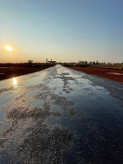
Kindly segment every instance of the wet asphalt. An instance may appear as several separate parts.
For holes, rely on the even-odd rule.
[[[30,74],[7,80],[1,81],[0,84],[0,164],[6,164],[10,163],[15,164],[27,163],[32,164],[55,164],[59,163],[68,164],[123,164],[123,83],[113,81],[66,68],[57,64],[56,66],[39,72]]]

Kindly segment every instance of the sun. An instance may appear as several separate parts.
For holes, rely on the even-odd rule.
[[[12,51],[13,49],[10,45],[6,45],[5,48],[7,51]]]

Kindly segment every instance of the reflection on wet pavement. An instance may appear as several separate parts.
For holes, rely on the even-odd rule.
[[[2,81],[0,88],[0,163],[48,163],[46,164],[53,163],[123,163],[123,107],[122,94],[119,93],[118,98],[114,92],[116,90],[123,90],[123,84],[104,79],[102,84],[97,82],[102,81],[102,78],[95,77],[57,65],[44,71],[12,79],[13,83],[12,85],[10,80],[6,80],[4,84]],[[106,83],[110,83],[110,86],[106,87]]]
[[[17,79],[15,78],[11,79],[13,80],[13,85],[16,86],[17,84]]]

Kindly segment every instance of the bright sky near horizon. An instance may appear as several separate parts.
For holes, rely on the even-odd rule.
[[[46,58],[64,62],[77,62],[80,60],[95,61],[97,60],[101,62],[105,61],[108,62],[123,62],[123,0],[0,0],[0,62],[24,62],[30,59],[34,60],[36,62],[45,62]],[[4,49],[5,45],[10,45],[14,51],[9,52]]]

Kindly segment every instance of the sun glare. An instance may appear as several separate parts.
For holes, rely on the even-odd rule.
[[[10,45],[6,45],[5,48],[7,51],[12,51],[13,50],[11,46]]]
[[[16,86],[17,86],[17,79],[15,78],[11,79],[13,80],[13,85]]]

